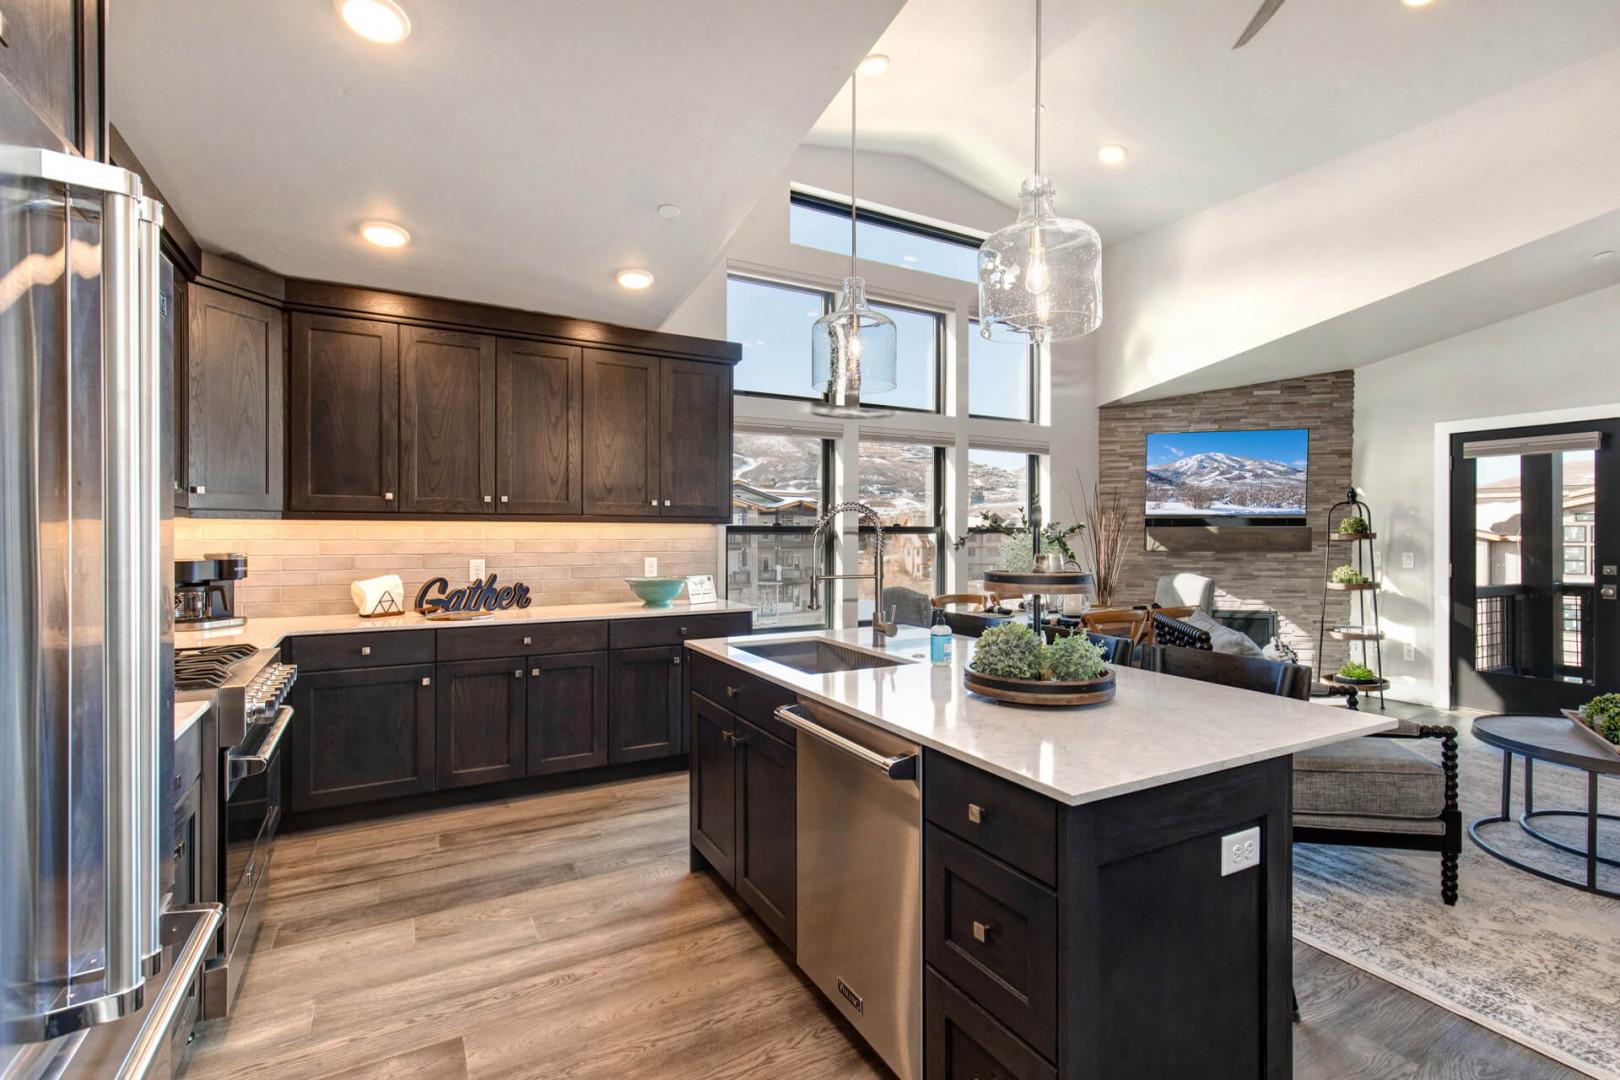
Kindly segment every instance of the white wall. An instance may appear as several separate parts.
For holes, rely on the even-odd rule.
[[[948,314],[947,415],[935,416],[900,413],[880,421],[842,423],[812,416],[803,403],[738,396],[735,408],[737,424],[841,437],[852,448],[861,436],[930,436],[951,446],[947,482],[953,485],[951,534],[959,536],[966,524],[966,454],[969,445],[1050,453],[1046,499],[1052,515],[1068,520],[1071,505],[1080,505],[1075,479],[1082,474],[1088,487],[1095,482],[1097,414],[1093,383],[1093,337],[1055,347],[1041,375],[1050,382],[1049,413],[1037,425],[967,417],[966,343],[969,319],[977,312],[977,285],[863,259],[859,266],[870,296],[943,311]],[[726,275],[732,271],[837,288],[848,271],[848,257],[790,244],[788,218],[790,184],[799,184],[847,196],[849,177],[848,152],[804,145],[727,243],[720,258],[660,329],[720,339],[726,336]],[[890,209],[987,234],[1012,221],[1015,211],[915,160],[899,156],[862,153],[859,158],[858,188],[862,204]],[[946,580],[967,587],[953,566]],[[859,466],[852,455],[845,455],[846,471]]]
[[[1620,414],[1620,289],[1617,285],[1361,368],[1356,373],[1354,479],[1374,511],[1386,584],[1379,606],[1389,638],[1383,659],[1395,699],[1449,704],[1445,532],[1448,480],[1443,471],[1451,432]],[[1402,554],[1411,553],[1415,567],[1402,568]],[[1413,660],[1403,658],[1406,644],[1413,646]]]
[[[1238,356],[1620,208],[1620,112],[1620,51],[1613,51],[1107,249],[1104,290],[1112,315],[1099,330],[1099,400],[1114,401]],[[1277,369],[1262,377],[1277,378],[1297,372]]]

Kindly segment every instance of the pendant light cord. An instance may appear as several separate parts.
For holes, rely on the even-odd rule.
[[[1042,64],[1042,0],[1035,0],[1035,99],[1034,138],[1034,176],[1041,176]]]
[[[856,259],[857,204],[856,197],[856,153],[857,131],[857,91],[859,72],[854,73],[850,79],[851,94],[851,157],[850,161],[851,235],[851,262],[850,277],[858,277]]]

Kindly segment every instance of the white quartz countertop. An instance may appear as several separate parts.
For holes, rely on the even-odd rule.
[[[745,651],[762,642],[817,636],[872,652],[870,629],[691,641],[688,647],[904,737],[1070,805],[1080,805],[1396,727],[1394,719],[1128,668],[1116,668],[1116,698],[1099,706],[1057,707],[1007,705],[966,691],[963,670],[976,639],[955,637],[952,666],[935,668],[928,661],[928,634],[924,630],[904,631],[881,652],[910,662],[898,666],[810,675]]]
[[[210,708],[211,702],[207,700],[198,700],[194,701],[176,701],[174,709],[174,725],[173,736],[177,739],[186,733]]]
[[[358,633],[408,629],[449,629],[506,624],[677,617],[719,613],[751,612],[750,606],[723,600],[705,604],[676,603],[664,608],[648,607],[638,601],[593,604],[538,606],[493,612],[490,618],[476,621],[430,620],[414,613],[371,619],[351,614],[255,619],[249,617],[245,626],[198,632],[177,632],[174,636],[176,648],[243,643],[263,648],[276,647],[286,637],[307,634]]]

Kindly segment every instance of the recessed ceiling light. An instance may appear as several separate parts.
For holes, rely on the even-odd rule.
[[[356,34],[376,43],[393,44],[402,41],[409,35],[411,28],[410,20],[402,8],[392,0],[334,0],[337,12],[343,20]]]
[[[1433,0],[1401,0],[1405,6],[1415,8],[1428,6]]]
[[[658,212],[661,217],[672,220],[678,218],[682,212],[680,207],[672,203],[665,203],[658,206]]]
[[[868,77],[879,77],[886,73],[890,65],[890,59],[886,54],[874,53],[865,57],[858,66],[858,70],[861,75]]]
[[[375,221],[363,224],[359,230],[362,237],[373,245],[386,248],[397,248],[405,246],[411,237],[405,229],[393,223]]]
[[[1117,165],[1123,163],[1128,155],[1128,149],[1122,144],[1108,144],[1100,147],[1098,151],[1098,160],[1105,165]]]
[[[654,281],[654,275],[648,270],[637,268],[627,268],[619,270],[614,278],[621,287],[631,290],[643,290],[651,286]]]

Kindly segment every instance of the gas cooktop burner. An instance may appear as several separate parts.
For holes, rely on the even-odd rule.
[[[175,679],[177,690],[197,690],[220,687],[228,682],[233,665],[258,653],[256,646],[243,645],[202,647],[178,650],[175,655]]]

